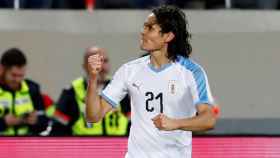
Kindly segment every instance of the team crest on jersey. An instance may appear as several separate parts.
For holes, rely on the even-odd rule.
[[[176,82],[175,80],[170,80],[168,86],[169,91],[171,94],[175,94],[176,92],[176,87],[177,89]]]

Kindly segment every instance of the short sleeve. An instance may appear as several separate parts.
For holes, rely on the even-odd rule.
[[[212,94],[210,90],[210,86],[209,85],[207,76],[205,72],[202,67],[197,67],[193,72],[192,70],[193,76],[193,82],[191,86],[191,91],[194,103],[194,105],[205,104],[213,105],[214,104],[214,100],[212,96]]]
[[[114,75],[112,80],[110,82],[101,93],[100,96],[109,103],[112,107],[116,108],[119,104],[120,101],[126,96],[127,92],[127,87],[126,80],[127,76],[126,71],[126,66],[124,65],[118,69]]]

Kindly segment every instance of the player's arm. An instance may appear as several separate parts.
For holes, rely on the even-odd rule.
[[[96,122],[104,117],[106,113],[112,109],[117,107],[118,106],[120,101],[124,98],[128,91],[126,83],[127,83],[126,78],[127,75],[126,68],[124,65],[117,70],[114,75],[112,80],[111,81],[102,92],[99,96],[97,89],[97,74],[99,73],[101,69],[102,61],[101,57],[98,55],[94,55],[90,57],[89,56],[88,63],[90,74],[90,76],[86,98],[86,116],[88,121],[91,122]]]
[[[98,75],[101,70],[102,66],[102,56],[98,55],[100,54],[96,54],[91,56],[90,56],[88,60],[88,67],[90,72],[89,77],[87,92],[85,100],[86,104],[86,119],[88,122],[92,122],[94,123],[99,121],[103,118],[106,113],[112,109],[112,106],[108,104],[105,100],[100,97],[97,91],[97,79]]]
[[[198,105],[197,106],[197,115],[193,117],[189,118],[176,119],[167,117],[166,115],[162,114],[157,115],[154,119],[153,117],[153,121],[156,127],[161,130],[168,130],[166,131],[175,130],[195,131],[203,131],[211,129],[213,129],[215,125],[216,121],[216,116],[213,111],[211,106],[210,106],[207,104],[200,104]]]
[[[216,123],[216,116],[212,109],[212,106],[210,106],[207,104],[200,104],[196,106],[197,108],[197,115],[191,118],[181,119],[175,120],[175,123],[178,129],[190,131],[203,131],[213,129]]]
[[[194,67],[192,71],[194,79],[190,82],[192,83],[190,87],[191,92],[196,110],[196,115],[190,118],[180,119],[175,119],[175,123],[174,123],[177,127],[177,129],[185,130],[190,131],[203,131],[208,130],[214,128],[216,121],[216,116],[213,111],[213,108],[214,100],[210,90],[210,88],[206,74],[202,67]]]
[[[162,130],[177,130],[177,129],[189,131],[201,131],[208,130],[214,128],[216,121],[216,116],[213,111],[213,98],[211,94],[210,89],[208,82],[207,77],[204,71],[201,67],[197,67],[193,72],[194,79],[190,88],[194,103],[195,107],[196,107],[197,115],[194,116],[190,118],[183,118],[179,119],[171,118],[162,114],[160,114],[154,118],[153,117],[153,121],[156,127]]]
[[[98,95],[97,88],[97,81],[95,78],[91,78],[89,81],[88,86],[86,98],[86,118],[88,122],[92,122],[94,123],[100,121],[104,117],[106,113],[112,109],[112,106],[107,103],[107,101],[106,101]]]

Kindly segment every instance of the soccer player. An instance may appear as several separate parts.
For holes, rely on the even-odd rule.
[[[88,64],[90,71],[90,77],[86,100],[86,114],[88,122],[96,122],[103,118],[106,113],[117,106],[119,102],[127,93],[131,98],[131,126],[128,144],[128,150],[125,158],[191,158],[192,131],[201,131],[211,129],[214,127],[216,120],[215,116],[211,109],[214,102],[210,90],[206,74],[202,67],[189,58],[192,50],[191,46],[189,42],[190,34],[187,29],[187,22],[185,19],[185,14],[178,8],[171,6],[161,6],[152,10],[144,23],[141,33],[141,39],[140,46],[142,50],[147,51],[149,55],[124,64],[118,69],[109,85],[99,95],[97,92],[97,76],[101,69],[102,61],[102,56],[98,55],[92,55],[88,60]]]

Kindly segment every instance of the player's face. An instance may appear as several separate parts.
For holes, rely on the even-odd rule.
[[[161,29],[159,25],[157,23],[155,15],[152,12],[147,18],[145,22],[144,23],[143,28],[141,32],[140,48],[143,50],[150,52],[156,51],[162,49],[165,43],[165,40],[163,34],[161,33]]]
[[[8,86],[13,90],[18,90],[20,87],[21,83],[23,80],[25,76],[26,71],[26,67],[24,66],[20,67],[16,66],[12,66],[14,67],[4,69],[4,72],[3,72],[5,84],[7,84],[7,86]]]

